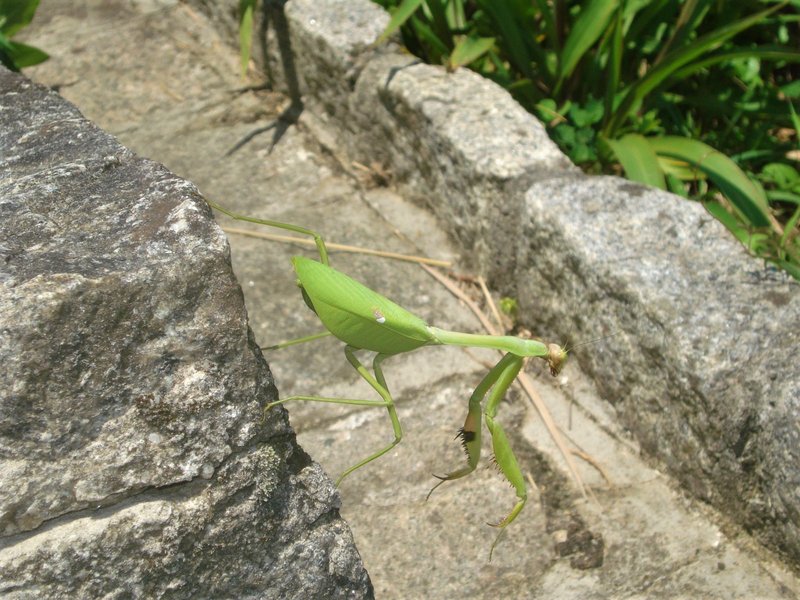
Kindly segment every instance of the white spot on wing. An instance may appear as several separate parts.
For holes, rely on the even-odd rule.
[[[385,317],[381,312],[381,311],[377,309],[373,309],[373,314],[376,320],[379,324],[382,324],[386,322],[386,318]]]

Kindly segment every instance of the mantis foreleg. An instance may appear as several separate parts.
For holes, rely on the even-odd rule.
[[[348,468],[338,477],[336,483],[337,487],[345,477],[354,471],[385,454],[398,444],[402,438],[402,429],[396,411],[393,399],[388,390],[380,365],[387,355],[378,353],[373,360],[373,367],[374,375],[359,361],[354,352],[357,348],[347,345],[344,350],[348,361],[365,381],[381,396],[381,400],[334,398],[314,396],[292,396],[270,403],[265,408],[265,412],[277,405],[292,401],[311,401],[350,405],[386,407],[389,413],[395,438],[390,444]]]
[[[509,353],[504,356],[487,374],[475,389],[470,398],[468,413],[464,426],[459,432],[467,457],[467,465],[444,476],[437,476],[442,480],[431,490],[431,494],[441,483],[463,477],[474,471],[479,461],[481,449],[481,402],[488,392],[488,399],[483,412],[489,432],[492,438],[494,460],[504,477],[510,482],[516,493],[518,501],[509,513],[494,526],[502,529],[512,522],[523,508],[527,498],[527,489],[522,473],[503,429],[495,420],[498,406],[506,392],[517,376],[523,364],[523,358]],[[499,538],[499,534],[491,547],[490,556]]]
[[[444,482],[464,477],[474,471],[479,461],[481,452],[481,403],[488,392],[495,384],[503,372],[517,361],[518,357],[507,353],[486,375],[474,390],[469,400],[468,414],[463,427],[459,430],[458,434],[467,457],[467,465],[443,476],[433,475],[441,480],[429,492],[428,497]]]
[[[524,507],[527,499],[527,489],[525,481],[514,454],[502,427],[495,420],[498,405],[504,396],[508,388],[516,378],[523,364],[523,359],[515,356],[513,361],[500,374],[495,385],[490,393],[484,412],[486,423],[492,439],[495,462],[502,473],[514,488],[518,501],[509,513],[497,523],[491,525],[501,529],[490,550],[489,560],[491,560],[493,551],[500,538],[505,527],[513,521]]]

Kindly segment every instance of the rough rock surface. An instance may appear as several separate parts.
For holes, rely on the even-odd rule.
[[[535,310],[548,329],[569,318],[581,340],[616,334],[589,351],[576,353],[582,366],[596,380],[600,393],[614,405],[619,419],[635,433],[645,452],[656,457],[697,497],[709,501],[757,534],[762,541],[800,560],[800,369],[797,353],[800,336],[800,286],[783,274],[763,269],[699,204],[687,202],[676,196],[613,177],[567,177],[540,182],[530,188],[516,238],[524,241],[517,251],[516,290],[526,312]],[[548,299],[536,298],[541,289],[550,290]]]
[[[338,497],[325,475],[296,445],[283,411],[276,411],[262,424],[260,406],[276,397],[272,378],[249,329],[242,293],[231,270],[228,245],[195,187],[153,162],[139,158],[88,121],[56,94],[0,67],[0,363],[0,594],[4,597],[262,597],[270,598],[371,597],[371,587],[347,527],[338,516]]]

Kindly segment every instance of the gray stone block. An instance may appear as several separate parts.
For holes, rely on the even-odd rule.
[[[3,597],[158,597],[371,597],[372,590],[348,529],[338,516],[338,495],[321,470],[297,446],[283,410],[275,411],[262,423],[262,406],[277,396],[271,376],[249,329],[240,286],[231,272],[228,244],[195,187],[153,162],[139,158],[82,117],[76,109],[54,93],[0,67],[0,361],[0,572]]]
[[[349,105],[348,136],[342,141],[357,160],[382,164],[392,175],[394,184],[408,196],[431,208],[464,250],[464,258],[484,272],[506,272],[512,269],[514,252],[509,250],[509,241],[503,234],[516,227],[524,189],[538,178],[575,169],[547,136],[543,126],[512,99],[508,93],[465,68],[450,74],[438,67],[421,64],[409,57],[389,53],[373,59],[363,69],[352,95],[344,99]]]
[[[762,541],[796,558],[800,556],[800,374],[796,348],[800,337],[800,286],[782,273],[766,271],[702,206],[661,191],[613,177],[565,177],[534,184],[528,193],[518,232],[518,268],[513,280],[523,312],[535,315],[548,331],[562,331],[568,322],[573,340],[587,340],[614,333],[609,339],[576,350],[574,354],[648,455],[657,457],[693,494],[712,503],[754,532]]]

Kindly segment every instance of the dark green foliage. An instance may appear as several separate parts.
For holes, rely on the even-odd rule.
[[[0,63],[12,70],[18,71],[25,67],[36,65],[46,60],[50,57],[43,50],[9,39],[21,29],[30,23],[38,7],[39,0],[0,0]]]

